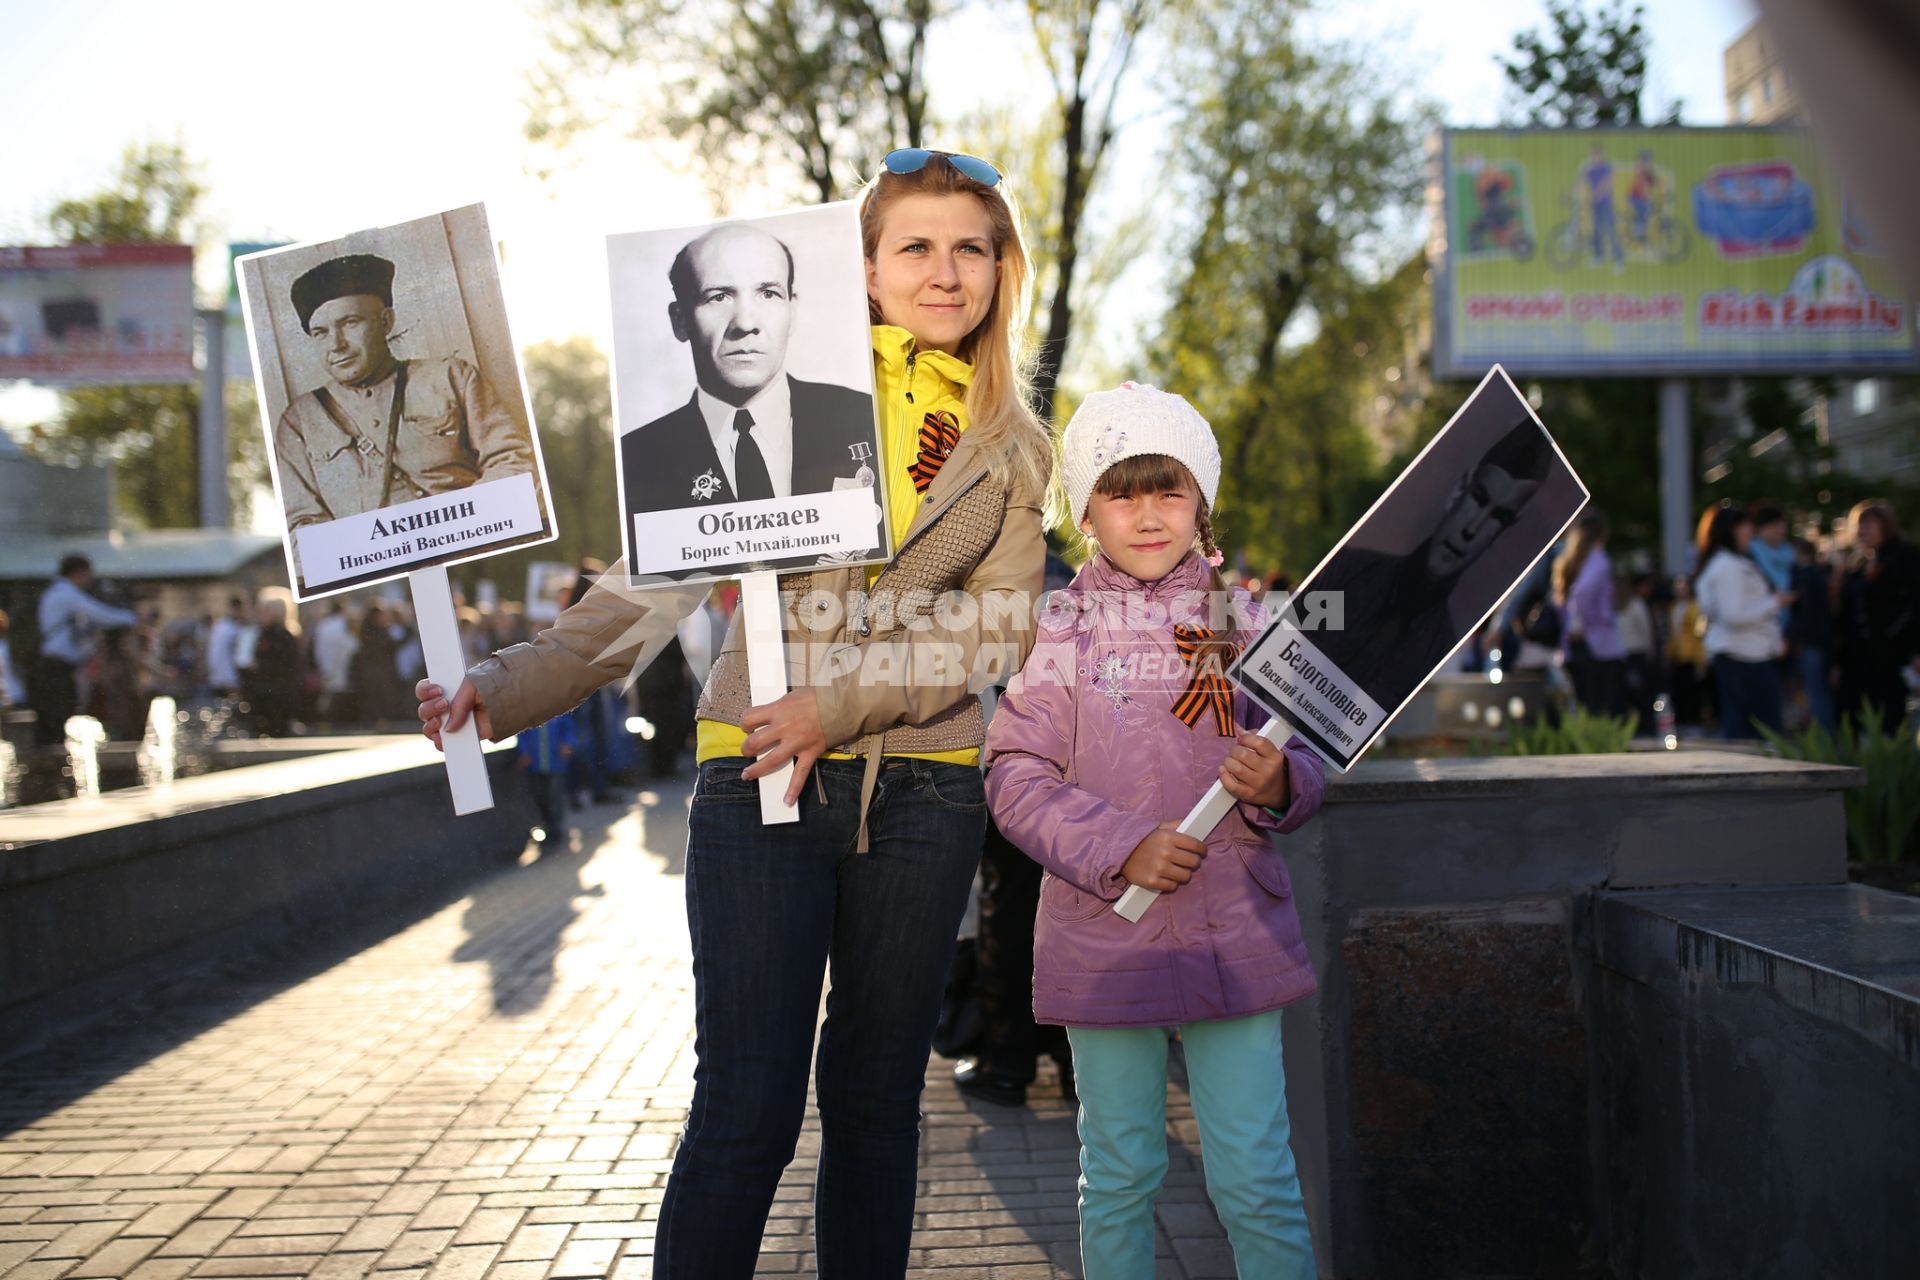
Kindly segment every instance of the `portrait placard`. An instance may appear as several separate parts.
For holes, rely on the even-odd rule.
[[[294,590],[302,600],[551,539],[558,535],[519,358],[509,331],[494,244],[483,205],[473,205],[332,240],[294,245],[241,256],[235,262],[275,490],[286,521],[286,547]]]
[[[622,536],[632,585],[726,579],[748,573],[882,562],[891,554],[873,389],[871,342],[857,211],[845,202],[752,219],[616,235],[607,239],[613,326],[613,380]]]
[[[1227,673],[1236,683],[1343,771],[1351,766],[1425,683],[1563,534],[1590,497],[1586,488],[1506,372],[1496,364],[1464,405],[1312,572]]]

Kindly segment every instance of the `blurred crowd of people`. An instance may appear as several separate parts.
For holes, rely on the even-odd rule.
[[[1621,572],[1607,554],[1611,529],[1605,513],[1589,508],[1560,548],[1516,591],[1494,626],[1463,658],[1464,666],[1546,671],[1566,680],[1578,705],[1597,714],[1633,716],[1639,733],[1659,732],[1666,712],[1681,735],[1711,728],[1724,738],[1757,738],[1760,726],[1789,731],[1811,723],[1832,732],[1842,717],[1895,730],[1909,720],[1909,705],[1920,692],[1920,550],[1907,540],[1891,503],[1863,501],[1831,529],[1780,504],[1720,502],[1704,510],[1697,526],[1695,572],[1668,580],[1648,571]]]
[[[217,708],[237,731],[267,738],[309,733],[412,732],[417,729],[413,686],[426,670],[414,613],[406,600],[365,594],[298,605],[284,586],[231,594],[218,614],[166,617],[155,602],[101,585],[85,556],[67,556],[37,604],[37,645],[21,653],[7,615],[0,611],[0,706],[34,710],[34,741],[43,747],[61,744],[69,716],[86,713],[100,721],[109,740],[139,740],[145,732],[149,705],[156,696],[169,696],[180,709]],[[687,628],[687,644],[662,655],[625,698],[616,685],[575,712],[578,752],[569,747],[578,792],[589,800],[609,797],[608,775],[640,764],[641,771],[664,777],[678,770],[692,729],[695,695],[734,597],[716,592],[716,601]],[[459,634],[468,663],[528,638],[540,628],[518,601],[470,603],[456,593]],[[591,559],[578,568],[569,604],[605,566]]]

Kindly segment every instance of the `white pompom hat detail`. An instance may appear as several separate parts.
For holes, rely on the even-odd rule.
[[[1085,518],[1090,498],[1100,476],[1112,466],[1128,458],[1145,455],[1165,455],[1182,463],[1192,474],[1210,510],[1215,504],[1222,466],[1217,443],[1207,420],[1180,395],[1129,381],[1114,389],[1092,393],[1080,404],[1062,437],[1062,473],[1075,525]]]

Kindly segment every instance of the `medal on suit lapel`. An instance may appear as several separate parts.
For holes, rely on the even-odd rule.
[[[695,477],[692,482],[691,496],[704,501],[712,498],[723,488],[723,480],[710,468],[705,472]]]
[[[873,487],[876,482],[876,476],[869,464],[872,454],[871,442],[861,441],[848,446],[852,458],[858,465],[854,478],[864,487]]]

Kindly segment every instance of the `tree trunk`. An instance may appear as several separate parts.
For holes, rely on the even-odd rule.
[[[1071,291],[1077,260],[1077,234],[1085,196],[1086,174],[1083,155],[1087,101],[1076,85],[1076,95],[1068,105],[1062,134],[1065,153],[1060,226],[1056,249],[1056,281],[1049,308],[1047,335],[1040,350],[1033,381],[1036,408],[1048,419],[1053,415],[1058,379],[1067,349],[1071,319]]]

